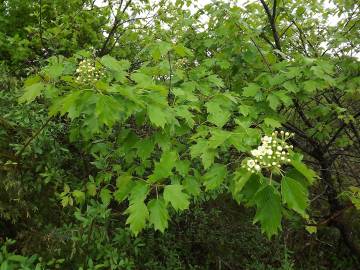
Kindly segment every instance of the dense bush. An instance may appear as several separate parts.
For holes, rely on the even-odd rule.
[[[0,238],[1,244],[0,263],[1,269],[357,269],[360,257],[360,182],[359,177],[360,147],[359,118],[360,114],[359,45],[359,4],[349,1],[254,1],[242,5],[219,0],[199,8],[193,1],[130,1],[50,0],[30,1],[10,0],[0,3],[0,71]],[[336,18],[336,26],[331,23],[330,18]]]

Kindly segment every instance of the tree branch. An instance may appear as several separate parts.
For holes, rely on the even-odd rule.
[[[350,126],[351,122],[347,123],[343,122],[342,123],[338,129],[333,136],[326,145],[325,148],[326,149],[328,149],[334,142],[338,137],[344,128],[345,129],[349,124]],[[353,118],[355,119],[356,118],[360,116],[360,110],[359,112],[355,114]]]
[[[274,0],[273,8],[273,13],[272,15],[268,5],[266,4],[264,0],[260,0],[261,4],[262,4],[265,11],[268,17],[268,18],[272,32],[275,43],[275,47],[280,51],[282,50],[278,33],[276,27],[275,18],[276,20],[276,15],[274,12],[276,12],[276,0]]]
[[[126,22],[127,21],[120,23],[120,15],[123,15],[129,6],[131,4],[132,0],[128,0],[124,7],[121,11],[120,11],[122,4],[122,0],[121,2],[113,24],[111,29],[99,53],[98,52],[98,56],[102,56],[106,54],[107,52],[107,47],[111,39],[114,35],[118,27]]]
[[[260,54],[269,71],[272,73],[272,71],[271,67],[269,63],[263,54],[259,47],[251,37],[250,38],[250,39]]]
[[[33,136],[29,139],[18,153],[18,154],[15,155],[18,157],[20,157],[27,147],[41,132],[48,124],[52,118],[53,117],[49,117],[47,120]]]

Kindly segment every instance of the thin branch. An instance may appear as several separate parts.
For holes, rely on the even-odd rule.
[[[284,30],[280,35],[280,38],[282,38],[288,30],[293,24],[293,22],[291,22]]]
[[[272,71],[271,67],[269,63],[262,52],[259,47],[254,40],[250,37],[250,39],[260,54],[264,62],[271,73],[272,73]]]
[[[294,100],[295,110],[297,111],[301,118],[304,122],[309,128],[313,128],[313,125],[310,121],[306,116],[302,109],[301,108],[300,104],[296,101],[298,100]]]
[[[120,15],[123,15],[127,9],[130,5],[132,1],[133,0],[128,0],[123,9],[120,11],[122,3],[122,0],[118,10],[118,11],[115,17],[115,19],[111,29],[99,53],[98,52],[98,56],[102,56],[106,54],[107,52],[107,47],[111,39],[114,35],[118,27],[126,22],[127,21],[120,23]]]
[[[264,0],[260,0],[261,4],[262,4],[265,11],[268,17],[268,18],[272,32],[275,43],[276,49],[278,49],[279,51],[283,51],[282,50],[278,33],[276,27],[275,18],[276,18],[275,14],[271,14],[271,12],[268,5],[266,4]],[[275,7],[275,9],[273,9],[273,11],[275,10],[276,11],[276,0],[274,0],[273,4],[273,8]]]
[[[18,157],[20,157],[27,147],[41,132],[48,124],[52,118],[53,117],[49,117],[47,120],[33,136],[29,139],[18,153],[18,154],[15,155]]]
[[[344,129],[352,122],[347,123],[343,122],[342,123],[338,129],[333,136],[326,145],[325,148],[326,149],[328,149],[334,142],[338,137],[342,131]],[[360,116],[360,111],[353,116],[354,119]]]
[[[306,41],[312,49],[314,52],[316,57],[317,55],[318,57],[318,53],[317,51],[313,45],[307,38],[305,34],[299,26],[295,21],[296,20],[292,20],[292,21],[296,27],[298,29],[301,41],[303,42],[302,37],[302,36],[304,37]]]

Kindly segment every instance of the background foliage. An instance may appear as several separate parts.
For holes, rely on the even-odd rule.
[[[360,195],[359,164],[360,160],[359,105],[359,5],[353,1],[253,1],[243,5],[232,2],[215,1],[199,8],[193,1],[105,1],[101,4],[88,0],[49,0],[31,1],[10,0],[0,3],[0,70],[0,215],[0,269],[357,269],[360,256]],[[262,145],[270,145],[263,159],[272,161],[260,167],[251,165],[258,157],[253,150]],[[329,17],[338,17],[336,25],[329,24]]]

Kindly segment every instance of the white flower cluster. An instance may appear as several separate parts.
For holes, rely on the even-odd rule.
[[[274,131],[271,136],[264,136],[261,140],[262,144],[258,148],[251,151],[252,158],[246,160],[246,163],[242,166],[249,171],[256,173],[261,171],[261,170],[266,168],[270,169],[275,168],[280,168],[282,165],[290,162],[289,155],[289,150],[293,148],[293,146],[288,144],[286,141],[295,134],[287,132],[281,131]]]
[[[85,59],[80,62],[78,67],[76,70],[77,75],[76,80],[78,83],[86,85],[92,84],[99,80],[99,79],[105,75],[103,71],[98,69],[95,65],[95,61],[90,59]]]

